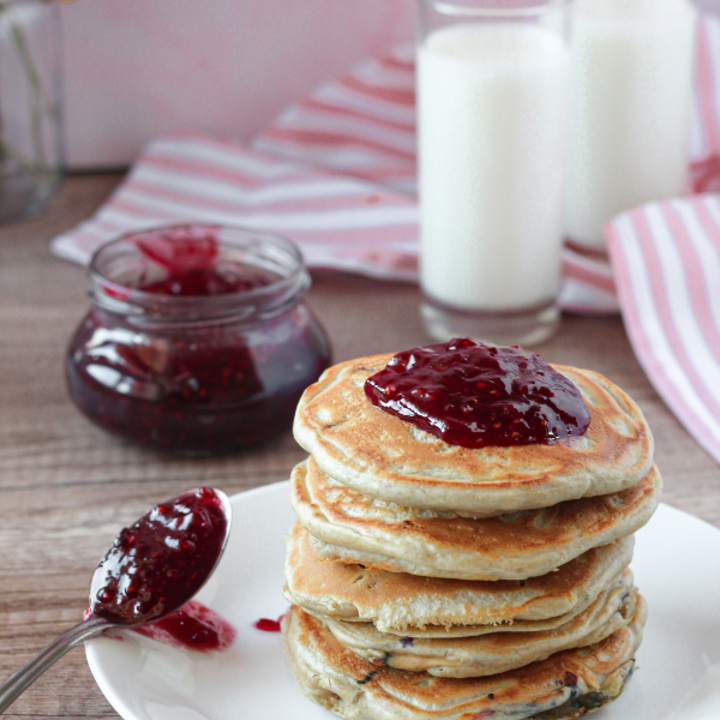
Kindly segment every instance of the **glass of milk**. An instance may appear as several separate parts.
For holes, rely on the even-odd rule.
[[[688,190],[688,159],[697,11],[691,0],[579,0],[575,3],[570,115],[568,132],[566,230],[567,237],[576,244],[595,250],[604,250],[603,226],[618,213],[649,201],[684,195]]]
[[[442,341],[462,334],[503,344],[537,344],[552,335],[559,323],[558,294],[563,233],[564,167],[570,56],[570,0],[419,0],[417,55],[418,133],[422,315],[428,335]]]

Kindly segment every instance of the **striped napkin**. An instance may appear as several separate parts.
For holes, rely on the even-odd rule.
[[[184,136],[157,140],[149,145],[116,191],[94,216],[73,230],[54,239],[51,246],[54,253],[67,259],[86,264],[98,246],[124,232],[184,221],[242,225],[279,232],[294,240],[302,249],[307,265],[360,272],[377,277],[414,281],[417,274],[417,205],[413,196],[348,174],[279,157],[243,146],[204,138]]]
[[[683,424],[716,461],[720,462],[720,196],[707,194],[661,203],[651,203],[617,217],[606,230],[625,325],[636,355],[655,388]]]
[[[125,231],[189,220],[244,225],[277,231],[293,239],[302,249],[308,265],[361,273],[378,278],[412,281],[417,279],[417,209],[415,195],[415,110],[413,49],[405,47],[362,63],[346,76],[324,85],[286,111],[248,146],[189,136],[164,138],[151,143],[112,197],[92,218],[52,241],[53,253],[84,264],[99,245]],[[612,266],[606,256],[586,254],[570,247],[564,248],[561,307],[582,314],[621,311],[636,354],[659,393],[700,443],[720,462],[720,198],[701,194],[690,198],[650,204],[616,218],[606,229]],[[720,88],[714,70],[720,67],[720,19],[706,17],[699,28],[696,93],[692,137],[692,188],[695,193],[720,191]]]
[[[717,71],[720,66],[720,19],[703,20],[698,37],[697,87],[693,152],[696,159],[692,165],[693,197],[648,204],[616,217],[605,230],[624,322],[635,353],[655,388],[678,418],[706,451],[720,464],[720,196],[716,194],[720,189],[720,135],[718,121],[720,102]]]

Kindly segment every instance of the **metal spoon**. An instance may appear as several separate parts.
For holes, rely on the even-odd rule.
[[[110,629],[137,627],[163,618],[187,603],[201,588],[216,568],[226,546],[230,530],[232,512],[229,500],[221,490],[202,488],[187,492],[154,508],[131,527],[123,529],[97,567],[92,578],[90,593],[90,606],[83,621],[64,633],[0,685],[0,715],[4,712],[24,690],[58,659],[79,644]]]

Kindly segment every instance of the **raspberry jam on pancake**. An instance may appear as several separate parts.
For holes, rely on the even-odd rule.
[[[578,390],[572,382],[550,366],[539,356],[518,347],[499,347],[477,343],[468,338],[457,338],[447,342],[409,350],[396,354],[384,369],[371,376],[365,383],[365,392],[373,405],[440,438],[449,444],[472,448],[499,446],[539,444],[549,445],[559,440],[584,434],[590,423],[589,412]]]

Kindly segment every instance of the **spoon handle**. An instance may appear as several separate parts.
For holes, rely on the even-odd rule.
[[[92,615],[87,619],[63,633],[21,668],[0,685],[0,715],[4,712],[27,687],[68,651],[84,641],[101,633],[112,625],[108,620]]]

